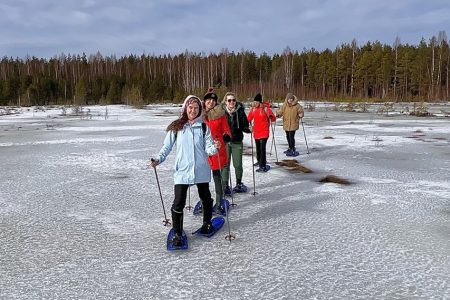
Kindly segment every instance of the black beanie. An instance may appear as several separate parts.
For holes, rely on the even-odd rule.
[[[256,101],[262,103],[262,95],[259,93],[255,95],[257,96],[254,97],[254,101]]]
[[[213,88],[209,88],[207,93],[204,95],[203,100],[212,99],[214,99],[217,103],[218,97],[216,93],[215,93]]]

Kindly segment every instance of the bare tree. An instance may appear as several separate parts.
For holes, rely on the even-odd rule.
[[[448,42],[447,41],[447,37],[445,31],[440,31],[438,36],[439,54],[438,72],[437,77],[436,86],[439,90],[440,89],[441,81],[441,74],[442,56],[444,43]],[[441,94],[440,91],[439,94]]]
[[[398,48],[401,44],[400,38],[397,36],[394,42],[393,46],[395,54],[394,73],[394,81],[393,92],[394,98],[396,101],[397,97],[396,89],[397,85],[397,80],[398,62]]]
[[[223,84],[226,85],[227,81],[227,61],[228,55],[229,53],[227,48],[223,48],[221,52],[220,58],[221,64],[221,79]]]
[[[431,81],[430,88],[429,99],[433,99],[434,97],[434,88],[435,60],[435,49],[437,42],[437,40],[435,36],[433,36],[430,40],[431,51],[432,51],[430,75]]]
[[[351,44],[352,48],[352,55],[351,72],[351,77],[350,92],[350,96],[353,97],[354,83],[355,62],[355,56],[357,47],[357,43],[356,39],[353,39]]]
[[[285,76],[285,84],[287,89],[290,90],[291,88],[293,73],[293,55],[291,50],[288,45],[284,50],[283,53],[284,70]]]

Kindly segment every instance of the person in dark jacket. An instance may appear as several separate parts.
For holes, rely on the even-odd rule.
[[[247,187],[242,183],[243,171],[242,163],[243,153],[243,141],[244,133],[250,133],[249,124],[245,111],[245,109],[242,103],[238,102],[235,94],[231,92],[227,92],[223,99],[222,104],[231,132],[231,141],[227,145],[228,155],[228,159],[230,162],[224,170],[223,175],[224,179],[228,180],[229,176],[231,160],[235,169],[236,185],[233,189],[233,192],[241,193],[247,191]],[[230,196],[232,192],[228,181],[228,183],[225,189],[225,194]]]

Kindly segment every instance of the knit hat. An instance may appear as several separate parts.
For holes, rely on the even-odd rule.
[[[254,96],[254,101],[262,103],[262,96],[259,92],[258,94],[256,94],[255,98]]]
[[[294,97],[293,93],[289,93],[287,94],[285,99],[287,100],[292,99],[294,99]]]
[[[195,117],[199,117],[201,115],[202,111],[202,105],[201,101],[197,96],[193,95],[190,95],[186,97],[182,106],[181,113],[182,116],[185,113],[187,113],[187,108],[190,104],[195,103],[197,103],[199,106],[199,114]]]
[[[217,103],[218,97],[216,93],[215,93],[213,88],[210,87],[208,90],[208,92],[204,95],[203,99],[204,101],[208,99],[212,99],[216,101]]]

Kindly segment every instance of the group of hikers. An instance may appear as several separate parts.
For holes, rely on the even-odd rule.
[[[203,224],[200,229],[200,233],[207,234],[213,230],[211,222],[213,211],[219,214],[225,214],[224,195],[247,192],[247,188],[242,181],[243,173],[243,143],[244,133],[251,134],[255,142],[257,162],[253,165],[258,168],[255,172],[266,173],[270,168],[266,159],[266,145],[270,134],[271,122],[276,122],[276,117],[281,117],[289,147],[284,153],[288,156],[298,156],[295,146],[295,134],[304,115],[304,111],[296,96],[291,93],[287,94],[284,102],[276,114],[272,110],[269,102],[264,102],[261,93],[256,94],[250,110],[247,116],[243,103],[238,101],[235,93],[229,91],[225,94],[221,103],[218,102],[218,97],[214,90],[210,88],[204,96],[203,101],[195,95],[189,95],[184,100],[179,118],[169,124],[163,144],[156,158],[152,158],[151,166],[155,168],[159,164],[165,161],[175,144],[176,148],[174,183],[174,199],[171,209],[172,222],[174,233],[172,242],[175,247],[182,243],[183,221],[183,213],[186,202],[188,188],[192,185],[196,185],[202,206]],[[235,169],[236,185],[232,187],[229,180],[231,161]],[[211,170],[215,187],[215,206],[211,195],[209,184],[211,177]]]

